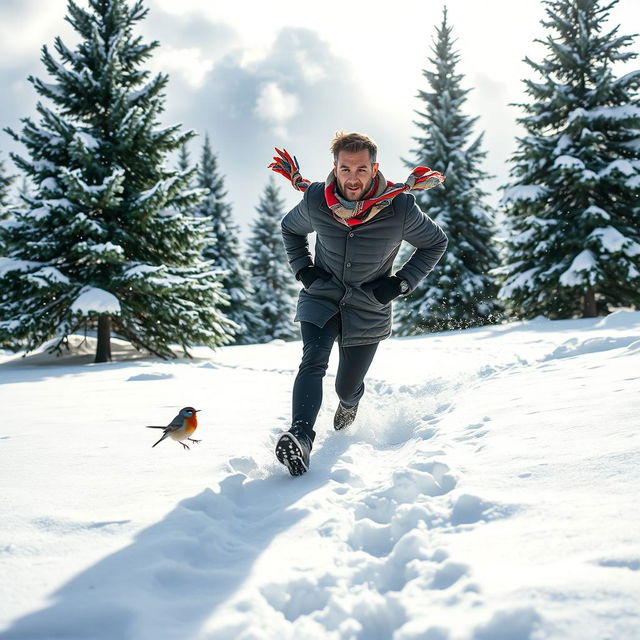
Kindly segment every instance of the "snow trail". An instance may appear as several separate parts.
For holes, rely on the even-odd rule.
[[[3,487],[0,556],[6,569],[0,581],[6,607],[0,638],[136,638],[370,640],[508,640],[634,638],[640,596],[637,581],[640,553],[635,498],[640,477],[640,440],[633,422],[640,407],[637,345],[640,338],[640,314],[613,315],[603,320],[550,323],[541,321],[387,342],[376,359],[357,420],[346,433],[331,430],[335,360],[331,363],[309,474],[292,479],[272,455],[276,435],[288,426],[290,395],[300,344],[277,344],[202,352],[193,362],[130,361],[101,365],[0,365],[0,387],[9,418],[0,442]],[[172,443],[154,449],[142,425],[173,416],[177,404],[203,408],[198,436],[204,441],[186,453]]]

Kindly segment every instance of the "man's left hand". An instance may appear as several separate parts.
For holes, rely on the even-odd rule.
[[[389,276],[381,280],[372,288],[372,292],[375,298],[382,304],[386,304],[390,302],[401,295],[401,284],[402,280],[397,276]]]

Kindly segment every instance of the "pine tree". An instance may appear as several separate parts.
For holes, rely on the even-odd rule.
[[[409,166],[429,166],[446,174],[446,181],[442,187],[417,193],[419,207],[442,226],[449,238],[448,249],[433,273],[408,296],[399,300],[395,310],[396,331],[402,335],[410,335],[429,330],[444,330],[464,328],[496,321],[500,316],[500,306],[496,298],[497,286],[489,271],[498,265],[497,251],[493,243],[494,226],[492,209],[483,201],[487,194],[480,187],[481,181],[489,177],[480,167],[487,153],[481,149],[483,133],[472,139],[474,125],[478,119],[463,114],[463,108],[469,89],[462,89],[463,74],[455,72],[461,56],[454,49],[454,41],[445,6],[441,25],[437,27],[432,46],[433,57],[429,58],[433,70],[422,70],[430,89],[418,91],[418,97],[424,104],[423,111],[416,111],[419,117],[415,123],[422,133],[414,138],[418,146],[413,151],[415,163],[404,162]],[[405,261],[409,257],[412,247],[404,247],[400,257]]]
[[[280,221],[284,213],[284,203],[279,194],[279,190],[271,177],[260,199],[259,205],[256,209],[258,214],[252,225],[247,252],[249,267],[255,292],[254,299],[263,325],[255,330],[254,337],[256,342],[267,342],[274,339],[293,340],[299,338],[299,333],[293,321],[298,287],[289,267],[281,235]]]
[[[75,51],[68,48],[59,37],[54,40],[58,59],[44,45],[41,59],[53,83],[33,77],[28,78],[40,96],[53,103],[52,108],[38,102],[39,124],[25,117],[21,133],[7,131],[26,146],[29,157],[11,155],[18,166],[32,179],[36,190],[29,207],[19,213],[9,241],[9,256],[0,266],[0,287],[6,292],[6,316],[0,324],[0,334],[31,349],[55,335],[58,350],[71,332],[83,326],[98,329],[97,361],[110,360],[110,328],[136,346],[163,357],[176,357],[170,345],[176,342],[186,355],[191,344],[219,345],[228,342],[232,325],[220,310],[225,301],[218,275],[199,258],[204,238],[200,220],[182,213],[201,199],[201,192],[186,188],[190,177],[165,168],[166,158],[195,134],[181,132],[180,124],[159,129],[158,116],[162,112],[168,76],[161,74],[149,79],[150,72],[141,68],[159,43],[144,43],[133,29],[148,14],[141,1],[89,0],[86,9],[69,0],[67,20],[81,37]]]
[[[201,163],[198,170],[197,179],[197,187],[207,190],[208,194],[196,209],[194,213],[206,221],[207,231],[207,241],[203,251],[203,258],[209,261],[221,271],[223,288],[230,300],[230,305],[225,311],[226,315],[238,325],[235,335],[237,343],[243,344],[253,342],[252,333],[260,327],[257,308],[253,302],[254,292],[250,282],[249,274],[242,261],[238,226],[233,219],[232,208],[226,199],[227,193],[224,187],[224,178],[219,174],[216,157],[211,148],[209,138],[207,134],[203,146]]]
[[[178,163],[178,167],[179,171],[183,173],[191,171],[191,165],[190,158],[186,142],[180,147],[179,154]]]
[[[22,180],[18,189],[19,202],[29,202],[33,195],[33,189],[29,179],[27,176],[23,176]]]
[[[10,204],[10,189],[12,184],[15,179],[15,176],[7,174],[4,164],[4,160],[0,159],[0,220],[7,216],[7,210]]]
[[[513,157],[512,182],[507,185],[503,199],[509,224],[505,247],[505,265],[499,271],[504,278],[500,294],[518,316],[529,318],[542,314],[550,318],[591,317],[608,311],[611,306],[638,306],[640,300],[640,104],[638,94],[640,70],[615,78],[611,65],[633,59],[638,54],[627,50],[634,37],[618,35],[619,26],[608,31],[606,21],[617,0],[602,3],[598,0],[545,0],[546,19],[541,22],[550,31],[545,40],[546,56],[540,63],[524,59],[543,81],[524,80],[531,102],[519,105],[527,114],[519,119],[528,134],[518,140],[518,147]]]
[[[4,256],[6,252],[4,237],[8,234],[11,215],[11,207],[10,190],[11,186],[14,181],[16,176],[7,174],[3,160],[0,158],[0,256]],[[0,293],[0,300],[2,297],[2,293]]]

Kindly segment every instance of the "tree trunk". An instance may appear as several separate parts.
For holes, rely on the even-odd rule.
[[[589,287],[585,292],[583,300],[583,317],[586,318],[596,317],[597,315],[595,292],[593,288]]]
[[[111,353],[110,337],[111,329],[111,317],[107,315],[101,315],[98,319],[98,330],[96,356],[94,361],[95,363],[108,362],[112,360]]]

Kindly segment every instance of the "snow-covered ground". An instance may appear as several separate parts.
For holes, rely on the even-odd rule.
[[[288,426],[291,388],[301,348],[295,343],[199,350],[195,359],[170,362],[142,358],[103,365],[86,364],[82,356],[55,362],[41,355],[15,363],[8,354],[0,358],[0,400],[3,413],[0,440],[0,638],[46,639],[377,640],[630,640],[640,638],[640,313],[618,312],[602,319],[553,322],[543,320],[384,342],[377,354],[357,421],[347,433],[334,433],[330,425],[336,404],[331,363],[309,474],[294,479],[273,459],[274,435]],[[158,434],[143,425],[167,423],[186,404],[201,409],[197,443],[188,451],[169,439],[152,449]]]

